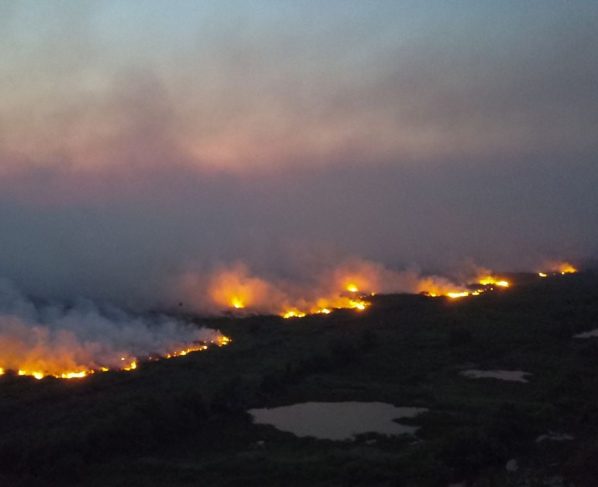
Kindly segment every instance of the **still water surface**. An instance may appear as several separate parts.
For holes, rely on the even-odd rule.
[[[527,377],[532,375],[531,373],[519,370],[476,370],[473,369],[460,372],[462,373],[460,374],[468,378],[477,379],[482,379],[489,378],[507,381],[527,383],[528,382]]]
[[[397,407],[391,404],[379,402],[309,402],[274,408],[252,409],[248,411],[253,417],[255,423],[272,425],[282,431],[289,432],[301,437],[311,436],[319,439],[342,440],[349,439],[357,434],[371,432],[388,435],[413,434],[417,430],[416,426],[404,425],[393,421],[402,418],[411,418],[428,410],[424,408],[406,407]]]

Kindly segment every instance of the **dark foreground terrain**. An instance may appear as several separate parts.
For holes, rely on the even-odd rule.
[[[404,295],[376,296],[367,312],[339,311],[330,315],[291,320],[268,317],[201,320],[202,324],[218,328],[233,339],[232,345],[161,362],[144,363],[134,372],[98,374],[83,380],[61,381],[49,378],[43,380],[7,375],[0,377],[0,486],[48,485],[123,486],[269,486],[335,485],[444,486],[462,481],[463,485],[598,486],[598,338],[572,338],[575,333],[598,328],[598,274],[588,272],[545,279],[527,275],[513,276],[513,289],[455,301]],[[386,437],[369,434],[341,442],[299,438],[269,426],[253,425],[245,412],[249,407],[274,406],[306,401],[342,401],[346,400],[373,401],[429,408],[429,412],[408,421],[420,427],[417,437]],[[471,380],[459,374],[466,368],[523,370],[532,373],[528,384],[487,379]],[[575,439],[564,441],[535,441],[549,431],[569,434]],[[516,458],[517,471],[507,471],[505,464]]]

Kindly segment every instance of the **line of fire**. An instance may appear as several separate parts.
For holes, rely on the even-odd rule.
[[[25,364],[16,371],[0,365],[0,375],[11,373],[21,376],[29,376],[39,380],[48,377],[60,379],[82,379],[93,374],[115,371],[131,372],[137,370],[141,362],[171,359],[206,350],[211,346],[222,347],[232,343],[230,337],[220,334],[211,341],[202,341],[189,344],[183,348],[165,353],[140,357],[125,355],[119,358],[123,365],[119,367],[100,365],[63,370],[49,357],[44,358],[43,367],[29,367]],[[303,307],[295,306],[280,310],[278,315],[284,319],[295,320],[314,315],[327,315],[339,310],[352,310],[359,313],[368,309],[372,303],[370,298],[378,294],[378,290],[364,288],[362,283],[369,282],[365,276],[351,275],[341,279],[340,288],[331,295],[318,298]],[[498,292],[513,287],[513,282],[506,277],[491,273],[477,275],[475,282],[452,288],[435,284],[432,280],[422,279],[418,294],[431,299],[442,299],[457,300],[479,296],[485,293]],[[245,316],[260,314],[252,311],[252,304],[247,293],[235,288],[225,290],[228,307],[224,312],[230,316],[241,318]],[[569,274],[576,273],[577,269],[571,264],[564,262],[554,265],[550,268],[536,273],[537,278],[542,279]]]

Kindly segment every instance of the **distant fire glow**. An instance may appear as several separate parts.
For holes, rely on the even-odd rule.
[[[305,312],[294,309],[283,312],[282,317],[286,319],[291,318],[301,318],[306,316]]]
[[[478,282],[479,284],[485,286],[496,286],[506,288],[510,286],[510,282],[505,279],[500,278],[490,275],[479,277]]]
[[[356,293],[360,291],[359,290],[358,287],[354,284],[348,284],[346,288],[347,291],[352,293]]]
[[[542,270],[543,271],[538,272],[538,276],[543,278],[548,276],[550,274],[558,274],[562,275],[571,274],[578,272],[577,268],[568,262],[562,261],[553,262],[555,261],[546,264]]]
[[[337,310],[345,309],[360,312],[366,310],[370,305],[368,298],[380,292],[393,292],[393,287],[385,289],[389,285],[385,281],[396,283],[394,292],[415,292],[431,297],[446,297],[454,299],[478,295],[486,289],[469,290],[466,285],[458,285],[447,279],[437,276],[419,276],[411,272],[393,273],[368,264],[356,266],[360,272],[348,265],[349,269],[339,268],[330,271],[331,276],[319,278],[313,288],[318,292],[306,292],[307,296],[301,295],[295,296],[293,292],[285,292],[285,284],[277,285],[262,278],[252,276],[246,266],[237,264],[223,270],[211,279],[209,293],[216,305],[224,304],[226,309],[242,314],[260,312],[276,314],[286,319],[301,318],[311,315],[325,315]],[[510,283],[503,279],[486,276],[478,282],[484,286],[509,287]]]
[[[360,298],[350,298],[339,296],[338,298],[322,299],[318,300],[318,304],[305,310],[292,309],[283,311],[278,314],[284,318],[301,318],[308,315],[329,314],[335,309],[351,309],[357,311],[363,311],[368,307],[370,303]],[[357,291],[350,291],[353,293],[357,293]]]
[[[567,274],[576,273],[577,269],[573,266],[572,265],[567,263],[564,263],[560,265],[558,270],[562,275]]]
[[[415,270],[394,271],[374,262],[354,258],[332,266],[323,266],[314,273],[300,276],[295,280],[258,275],[242,262],[238,262],[218,268],[203,275],[189,273],[182,282],[180,290],[191,303],[193,309],[210,314],[230,314],[234,316],[244,316],[261,314],[276,315],[286,319],[297,319],[315,315],[326,315],[338,310],[366,311],[371,305],[373,295],[396,293],[420,294],[432,298],[444,298],[455,300],[479,296],[485,293],[509,289],[514,285],[511,280],[488,269],[476,267],[458,281],[437,275],[425,275]],[[570,267],[561,267],[564,271],[570,271]]]
[[[446,294],[446,296],[452,299],[455,299],[465,297],[470,295],[470,293],[466,291],[463,291],[459,292],[450,292]]]
[[[473,283],[467,283],[460,286],[453,286],[453,289],[449,289],[445,286],[440,287],[436,284],[430,283],[423,279],[422,284],[427,290],[420,291],[425,295],[431,297],[446,297],[454,300],[474,296],[478,296],[483,293],[489,291],[493,291],[495,287],[502,288],[509,288],[511,285],[510,281],[500,277],[497,277],[486,270],[475,279]]]
[[[192,275],[186,276],[183,282],[183,290],[191,295],[191,299],[204,296],[208,299],[198,310],[208,309],[215,313],[225,312],[241,316],[251,314],[275,314],[287,319],[304,317],[308,315],[325,315],[339,309],[366,310],[370,303],[365,298],[367,293],[371,295],[376,284],[376,277],[364,272],[363,268],[355,269],[334,269],[311,285],[301,287],[288,281],[281,282],[255,276],[245,264],[237,262],[231,265],[217,269],[204,280]],[[303,292],[309,287],[309,292]]]

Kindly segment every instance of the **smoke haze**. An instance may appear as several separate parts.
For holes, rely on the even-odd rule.
[[[303,2],[179,2],[148,2],[142,11],[134,2],[4,2],[0,6],[0,275],[26,293],[58,301],[81,297],[137,308],[169,307],[183,300],[194,309],[213,309],[205,299],[221,269],[239,268],[244,279],[259,279],[259,302],[295,299],[297,282],[309,290],[322,289],[322,281],[352,260],[367,262],[385,276],[381,290],[417,290],[404,273],[447,275],[458,283],[465,269],[481,265],[504,270],[537,270],[542,262],[564,258],[579,262],[596,256],[598,249],[598,137],[598,64],[592,61],[598,48],[598,9],[593,2],[450,2]]]

